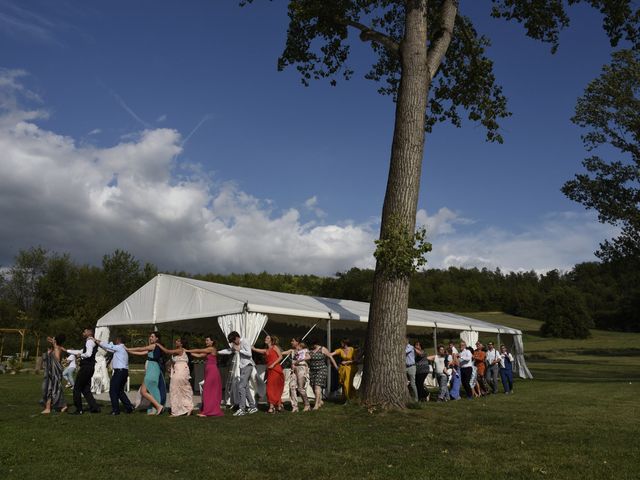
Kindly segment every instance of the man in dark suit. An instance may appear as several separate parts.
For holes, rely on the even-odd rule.
[[[83,332],[83,337],[85,340],[85,344],[79,356],[79,372],[76,377],[76,382],[73,389],[73,400],[76,410],[72,414],[78,415],[83,414],[82,396],[84,395],[89,407],[90,413],[100,413],[100,408],[93,396],[91,390],[91,380],[94,373],[95,365],[95,358],[97,350],[97,346],[93,338],[94,333],[93,328],[85,328]]]

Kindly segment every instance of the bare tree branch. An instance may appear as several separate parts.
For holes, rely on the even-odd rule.
[[[369,41],[378,43],[384,47],[394,55],[399,56],[400,49],[399,44],[390,37],[357,21],[336,16],[335,21],[341,25],[350,26],[359,30],[360,32],[360,39],[365,42]]]
[[[459,0],[445,0],[442,5],[440,15],[441,22],[440,25],[440,35],[433,41],[429,47],[427,55],[427,63],[430,79],[434,78],[442,62],[450,44],[453,35],[453,31],[458,10]]]

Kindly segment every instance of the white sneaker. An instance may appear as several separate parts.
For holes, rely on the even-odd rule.
[[[258,408],[254,407],[252,407],[246,412],[249,414],[253,414],[258,412],[259,411]]]
[[[246,411],[242,409],[238,409],[237,411],[233,413],[233,416],[242,416],[246,415]]]

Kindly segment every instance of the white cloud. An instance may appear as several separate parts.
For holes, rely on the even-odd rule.
[[[167,120],[167,115],[165,114],[161,114],[156,120],[156,122],[161,123]]]
[[[306,209],[314,214],[319,219],[327,217],[327,213],[318,206],[319,202],[317,196],[313,196],[308,199],[303,203]]]
[[[326,213],[320,209],[316,195],[307,199],[301,209],[289,208],[282,211],[270,201],[257,198],[243,191],[233,182],[221,183],[207,175],[199,165],[176,161],[185,142],[180,133],[168,128],[149,129],[122,137],[117,144],[104,149],[84,144],[46,129],[36,123],[47,118],[46,110],[21,108],[16,100],[19,96],[39,100],[20,83],[25,73],[18,70],[0,70],[0,252],[0,264],[6,265],[20,248],[41,245],[59,252],[70,252],[78,261],[95,262],[116,248],[126,249],[142,260],[155,263],[162,269],[175,269],[197,272],[259,271],[330,274],[356,266],[364,268],[374,267],[373,249],[378,227],[376,222],[325,224]],[[444,207],[431,216],[423,209],[417,213],[417,224],[427,226],[429,239],[435,247],[429,257],[429,267],[473,266],[514,270],[568,268],[577,262],[593,259],[592,253],[602,239],[615,235],[615,230],[596,222],[594,215],[586,213],[559,213],[546,215],[519,232],[482,225]],[[307,210],[317,217],[311,223],[300,219]],[[190,134],[206,121],[207,115]]]
[[[426,210],[422,209],[418,210],[416,217],[416,223],[417,227],[425,227],[427,232],[427,236],[429,239],[434,238],[440,235],[444,235],[456,232],[455,225],[467,225],[473,223],[472,220],[462,217],[457,213],[445,207],[441,207],[435,215],[431,216],[427,214]]]
[[[446,268],[451,266],[462,267],[473,267],[494,269],[498,267],[504,270],[511,271],[535,270],[539,272],[545,272],[553,269],[568,270],[578,262],[597,260],[593,254],[598,247],[599,242],[618,233],[616,228],[598,223],[595,214],[588,212],[581,213],[571,212],[557,212],[545,215],[533,222],[520,232],[486,226],[476,228],[470,231],[456,232],[447,228],[433,239],[433,250],[429,258],[429,267]],[[455,223],[455,218],[447,220],[451,223]]]
[[[90,136],[99,134],[103,131],[101,129],[97,128],[96,128],[92,130],[86,134]]]
[[[268,202],[262,201],[244,192],[232,183],[217,184],[201,172],[198,166],[175,162],[183,144],[181,135],[171,128],[149,129],[131,136],[108,148],[87,146],[38,126],[34,121],[44,115],[21,110],[13,100],[19,90],[15,74],[4,71],[0,76],[0,85],[11,86],[0,115],[0,166],[3,173],[0,178],[0,263],[6,264],[18,249],[39,244],[60,252],[69,251],[77,260],[94,262],[116,248],[124,248],[143,260],[154,262],[164,269],[183,269],[189,271],[260,271],[332,274],[353,266],[369,267],[373,265],[372,255],[374,228],[368,224],[319,225],[302,223],[298,209],[291,209],[281,212]]]

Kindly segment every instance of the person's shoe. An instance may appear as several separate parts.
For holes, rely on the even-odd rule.
[[[120,412],[117,412],[114,411],[110,412],[110,415],[114,416],[115,415],[120,415]]]
[[[134,411],[134,409],[132,408],[128,409],[126,409],[125,412],[127,414],[132,414]]]
[[[71,415],[82,415],[84,413],[83,410],[76,410],[73,412],[68,413]]]
[[[258,408],[254,407],[252,407],[246,412],[249,414],[253,414],[258,412],[259,411]]]
[[[242,409],[238,409],[237,411],[233,413],[233,416],[242,416],[246,415],[246,411]]]

